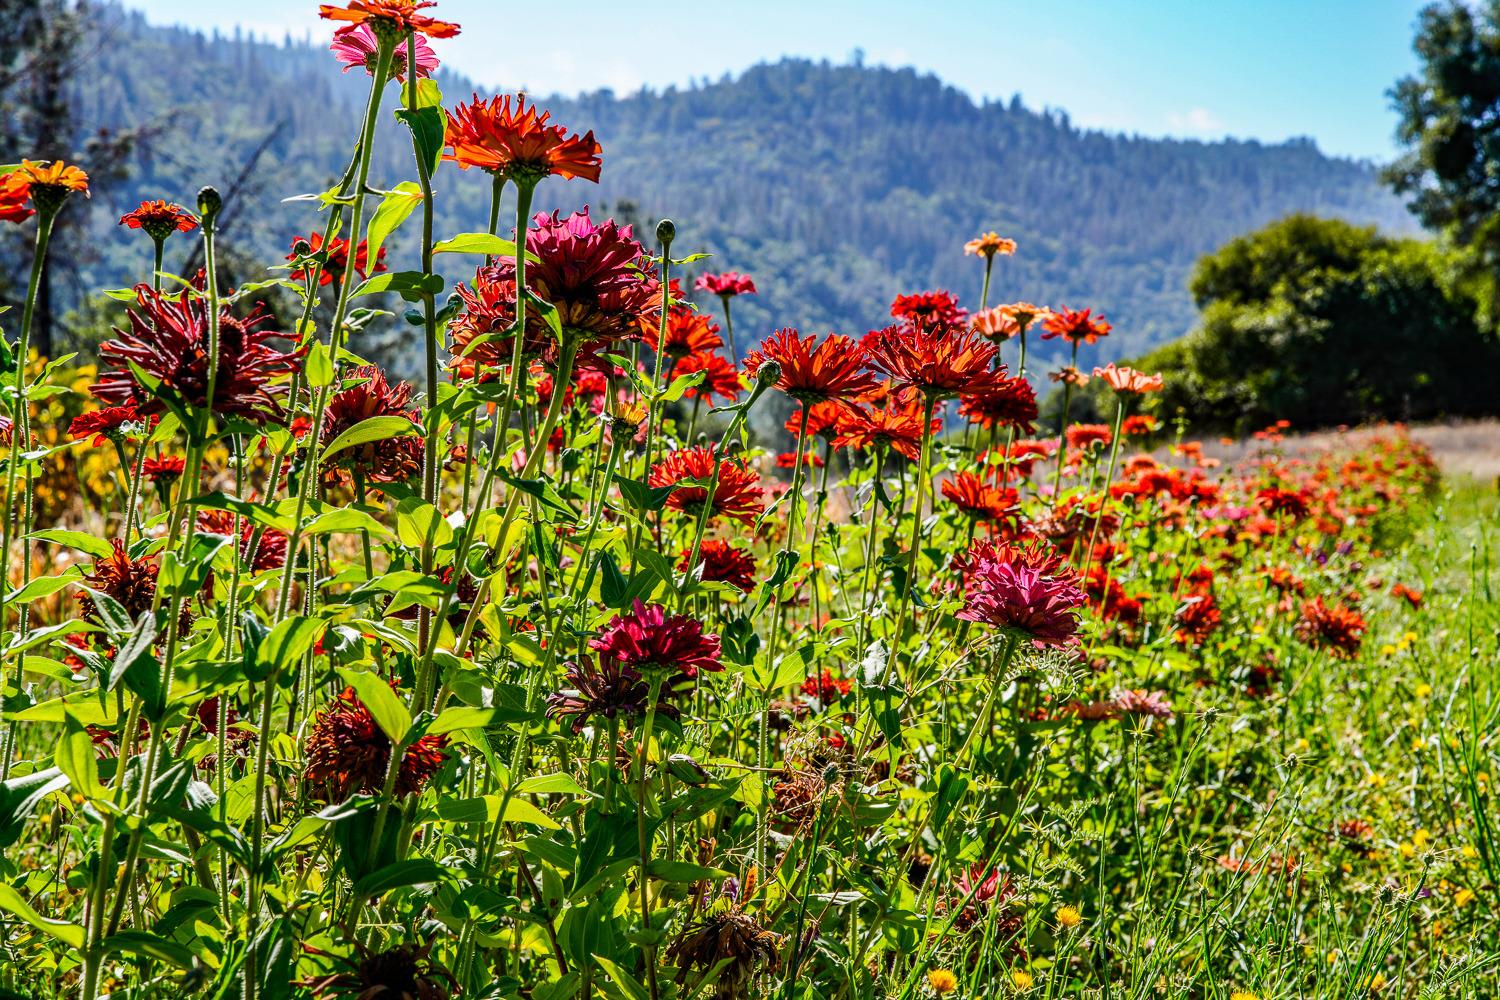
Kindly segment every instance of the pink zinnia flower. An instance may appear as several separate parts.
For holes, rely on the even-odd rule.
[[[1040,645],[1065,645],[1072,641],[1078,628],[1078,610],[1087,602],[1086,594],[1077,586],[1072,574],[1062,569],[1056,558],[1045,554],[1038,549],[1007,549],[983,542],[967,553],[961,564],[966,584],[966,603],[958,618],[992,626],[1009,635],[1030,640]]]
[[[743,294],[756,294],[757,290],[752,279],[747,275],[731,271],[716,274],[704,273],[697,278],[694,287],[724,298],[728,298]]]
[[[377,60],[378,44],[373,31],[368,24],[360,23],[336,30],[330,49],[344,66],[344,73],[355,67],[363,67],[373,76]],[[440,64],[438,57],[422,35],[415,36],[417,79],[430,77]],[[394,49],[390,73],[399,81],[405,82],[407,50],[404,41]]]

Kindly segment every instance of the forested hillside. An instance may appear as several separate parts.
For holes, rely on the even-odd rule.
[[[997,296],[1102,309],[1117,326],[1105,354],[1129,355],[1188,331],[1196,315],[1185,285],[1193,260],[1228,239],[1295,210],[1401,230],[1413,224],[1368,166],[1322,156],[1312,143],[1194,142],[1134,138],[1080,130],[1062,112],[1038,113],[1016,101],[980,105],[934,77],[901,70],[789,60],[691,89],[623,96],[605,92],[545,101],[561,123],[595,131],[605,150],[604,182],[545,184],[540,195],[558,205],[633,203],[643,221],[669,215],[677,221],[680,250],[714,252],[713,266],[749,271],[762,289],[740,312],[750,333],[785,324],[859,332],[882,323],[894,291],[944,286],[976,298],[980,266],[960,254],[963,240],[987,228],[1018,239],[1021,253],[997,265]],[[319,46],[221,38],[149,25],[141,15],[105,6],[93,20],[84,69],[71,80],[80,129],[139,129],[149,136],[124,163],[124,176],[94,198],[90,251],[75,285],[123,284],[144,274],[143,244],[114,229],[114,219],[145,196],[190,201],[199,186],[212,183],[226,194],[225,239],[245,266],[270,262],[315,221],[311,205],[275,199],[325,188],[348,159],[348,128],[367,87]],[[447,168],[439,183],[439,232],[484,227],[487,179]],[[413,176],[408,142],[393,133],[379,144],[374,183],[386,187]],[[473,83],[440,73],[448,103],[471,94]],[[409,250],[399,240],[390,248],[396,261]]]

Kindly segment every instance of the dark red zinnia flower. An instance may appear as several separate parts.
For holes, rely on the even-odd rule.
[[[914,327],[893,327],[869,337],[869,360],[879,370],[889,376],[897,387],[913,389],[932,400],[962,394],[978,394],[994,390],[1008,376],[1004,367],[995,370],[994,361],[998,348],[968,329],[935,325]]]
[[[369,24],[377,33],[386,32],[402,35],[413,32],[433,38],[450,38],[460,33],[460,27],[456,24],[437,20],[419,11],[436,6],[435,0],[350,0],[347,6],[319,5],[320,18],[355,24]]]
[[[1269,486],[1258,491],[1255,497],[1256,504],[1273,516],[1284,515],[1295,520],[1306,516],[1311,508],[1311,498],[1306,490],[1297,490],[1274,486]]]
[[[349,268],[349,240],[335,238],[326,245],[326,261],[319,269],[319,285],[324,286],[343,280]],[[373,271],[368,268],[368,250],[367,241],[360,241],[354,259],[354,271],[361,280],[372,274],[388,270],[385,264],[386,249],[383,245],[378,251]],[[308,255],[315,254],[324,249],[323,236],[317,231],[305,237],[295,237],[292,242],[294,248],[299,241],[305,241],[310,248]],[[306,276],[306,270],[298,268],[291,271],[291,278],[302,281]],[[299,259],[295,251],[286,255],[288,262]]]
[[[601,166],[601,148],[591,131],[582,136],[568,134],[566,129],[548,122],[550,113],[529,105],[524,94],[497,96],[485,101],[476,94],[471,102],[448,112],[444,143],[450,148],[445,158],[458,163],[461,168],[475,167],[531,185],[545,176],[579,177],[598,182]]]
[[[69,436],[77,440],[93,434],[92,447],[98,448],[107,443],[122,441],[128,433],[146,429],[159,418],[148,419],[141,416],[133,405],[127,404],[122,406],[106,407],[81,414],[73,419],[69,426]]]
[[[34,209],[29,206],[30,190],[29,181],[19,172],[14,171],[0,175],[0,222],[21,223],[34,214]]]
[[[807,406],[816,402],[834,401],[855,409],[854,399],[878,388],[876,378],[864,369],[864,352],[856,341],[844,335],[830,334],[814,348],[815,336],[801,337],[796,329],[785,328],[775,332],[745,358],[744,368],[753,375],[768,361],[774,361],[780,366],[782,374],[775,387]]]
[[[175,232],[188,232],[199,226],[197,217],[176,204],[162,200],[142,201],[138,208],[121,217],[118,223],[133,229],[144,230],[153,240],[162,241]]]
[[[330,705],[317,713],[306,742],[304,779],[311,796],[322,801],[339,802],[358,792],[379,793],[383,790],[393,745],[351,686],[345,689]],[[393,789],[398,798],[419,792],[446,761],[446,735],[425,735],[406,748]]]
[[[719,475],[712,501],[712,516],[722,515],[749,524],[759,516],[764,508],[762,497],[764,492],[755,473],[728,459],[719,462]],[[651,470],[647,484],[654,488],[670,486],[688,479],[706,481],[712,476],[714,455],[710,447],[695,447],[667,453]],[[688,514],[698,514],[708,494],[706,485],[689,485],[678,488],[668,499],[667,505]]]
[[[756,294],[756,288],[752,279],[748,276],[737,272],[730,271],[716,274],[712,273],[701,274],[694,283],[694,288],[725,298],[730,298],[743,294]]]
[[[413,387],[403,381],[392,385],[378,366],[358,366],[348,373],[353,383],[332,395],[325,411],[320,441],[325,446],[342,433],[370,418],[389,416],[404,417],[414,425],[415,433],[347,447],[329,457],[324,471],[336,477],[343,475],[372,484],[404,482],[421,472],[423,461],[420,412],[408,406]]]
[[[1056,559],[1036,549],[1010,548],[989,544],[982,544],[972,549],[960,562],[965,582],[965,606],[958,614],[959,618],[989,625],[1005,633],[1043,645],[1063,645],[1072,642],[1079,624],[1078,611],[1088,601],[1073,574],[1060,568]]]
[[[1110,333],[1112,326],[1102,315],[1091,316],[1091,309],[1077,310],[1059,307],[1044,321],[1042,340],[1065,338],[1076,344],[1093,344]]]
[[[1361,614],[1356,609],[1340,604],[1327,605],[1321,597],[1316,597],[1302,604],[1300,617],[1294,628],[1296,635],[1306,644],[1316,649],[1325,650],[1336,658],[1345,659],[1353,658],[1359,651],[1367,625]]]
[[[100,345],[99,356],[113,368],[101,372],[91,391],[98,398],[110,404],[133,404],[141,413],[158,414],[166,409],[164,402],[138,382],[128,363],[133,362],[192,409],[207,406],[209,337],[206,301],[191,288],[174,297],[154,291],[146,283],[136,286],[137,308],[129,311],[129,330],[114,329],[118,339]],[[272,384],[275,378],[293,373],[295,355],[270,348],[265,341],[285,335],[260,329],[271,317],[258,304],[248,317],[237,319],[225,308],[219,316],[218,371],[212,410],[218,415],[236,416],[258,423],[281,416],[280,388]]]
[[[746,593],[754,589],[757,581],[755,560],[751,554],[719,539],[703,539],[700,548],[698,565],[702,567],[701,580],[709,582],[724,582]],[[691,555],[691,550],[684,550],[677,568],[684,573],[689,570],[688,560]]]
[[[1216,599],[1210,590],[1202,589],[1189,594],[1174,615],[1175,626],[1174,639],[1181,645],[1200,646],[1209,639],[1221,624],[1222,618]]]
[[[131,559],[121,539],[110,539],[112,551],[110,556],[97,559],[91,568],[83,573],[83,578],[91,589],[107,595],[122,606],[130,620],[134,621],[142,614],[150,611],[156,593],[158,566],[153,560],[147,558]],[[87,592],[78,594],[81,616],[84,620],[102,624],[92,597]]]
[[[223,535],[233,538],[238,534],[238,553],[242,561],[247,561],[253,573],[284,567],[288,540],[286,534],[274,528],[261,527],[261,535],[255,545],[252,559],[251,543],[255,540],[256,524],[248,519],[241,520],[237,534],[235,527],[235,515],[229,511],[217,509],[201,509],[197,516],[197,529],[201,532]]]
[[[159,487],[169,485],[183,474],[185,467],[185,460],[183,456],[177,455],[147,458],[143,464],[142,470],[144,475]]]
[[[463,378],[485,382],[510,366],[514,346],[510,335],[505,335],[515,321],[515,287],[513,265],[503,277],[494,266],[480,266],[471,284],[458,284],[455,289],[462,303],[462,308],[449,325],[452,342],[452,366]],[[523,360],[539,359],[552,360],[557,352],[557,344],[546,324],[528,324],[522,351]]]
[[[1003,378],[973,394],[960,397],[959,414],[972,422],[988,428],[997,426],[1014,428],[1019,434],[1029,434],[1034,432],[1034,421],[1038,418],[1039,410],[1035,393],[1028,380],[1022,377]]]
[[[660,309],[644,315],[638,321],[642,341],[654,350],[660,344],[663,355],[669,359],[680,360],[694,353],[714,353],[725,344],[719,334],[719,328],[707,315],[683,306],[670,307],[664,337],[660,325]]]

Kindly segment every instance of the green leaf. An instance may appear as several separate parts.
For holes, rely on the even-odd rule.
[[[413,109],[403,108],[395,110],[395,117],[406,125],[411,130],[417,159],[426,167],[428,176],[435,173],[441,160],[444,144],[446,121],[442,108],[433,106],[425,106]]]
[[[141,698],[145,704],[148,718],[157,719],[165,707],[164,693],[161,688],[161,665],[150,650],[157,634],[155,619],[148,611],[143,611],[129,635],[121,644],[111,667],[106,686],[106,690],[114,690],[123,679],[127,688]]]
[[[25,823],[40,802],[49,795],[69,786],[69,778],[60,768],[54,767],[0,782],[0,848],[9,847],[19,839]]]
[[[429,885],[447,880],[455,874],[452,870],[434,861],[419,858],[400,861],[377,870],[359,879],[354,886],[355,895],[367,898],[378,897],[393,889],[418,885]]]
[[[442,92],[438,84],[431,77],[421,79],[417,82],[415,106],[419,108],[432,107],[441,107],[443,98]]]
[[[109,559],[113,554],[113,547],[108,539],[84,532],[61,529],[47,529],[33,532],[30,537],[36,540],[49,542],[70,547],[87,553],[97,558]]]
[[[679,488],[679,484],[662,487],[651,487],[645,482],[628,478],[617,473],[614,479],[621,492],[621,496],[626,503],[635,509],[654,512],[664,508],[669,497]]]
[[[416,434],[421,428],[406,416],[387,415],[367,418],[342,432],[327,445],[323,453],[324,460],[344,449],[358,445]]]
[[[70,715],[67,721],[66,730],[54,753],[54,761],[62,772],[66,775],[75,791],[92,799],[104,799],[107,793],[99,778],[96,749],[89,734],[83,725]]]
[[[82,572],[79,567],[73,566],[59,574],[35,578],[25,585],[11,592],[6,598],[6,604],[25,604],[49,596],[62,590],[72,583],[82,578]]]
[[[481,707],[455,706],[444,709],[427,729],[428,734],[442,734],[467,729],[482,729],[501,724],[526,721],[529,717],[525,710],[500,706],[485,708]]]
[[[316,388],[326,386],[332,383],[334,376],[334,369],[327,346],[319,342],[314,342],[309,348],[305,365],[306,375],[310,386]]]
[[[413,548],[422,548],[428,544],[440,548],[450,543],[454,536],[453,528],[433,505],[414,496],[400,502],[397,507],[397,536],[402,543]]]
[[[119,953],[135,954],[170,964],[182,969],[192,969],[195,964],[195,956],[190,950],[178,943],[144,931],[127,929],[111,935],[102,942],[101,947],[106,954]]]
[[[514,241],[504,239],[489,233],[463,233],[446,240],[441,241],[434,245],[432,253],[457,253],[482,254],[498,257],[514,258],[516,247]],[[529,261],[537,262],[538,258],[529,252],[525,255]]]
[[[402,271],[400,272],[384,272],[373,276],[363,282],[353,290],[350,297],[393,291],[410,301],[417,301],[428,295],[437,295],[443,291],[444,281],[441,275],[424,273],[417,271]]]
[[[701,370],[675,377],[661,396],[661,400],[665,402],[675,402],[681,399],[687,389],[700,385],[707,378],[707,372]]]
[[[14,888],[6,884],[0,883],[0,908],[12,914],[31,926],[48,934],[75,949],[82,949],[85,938],[85,932],[82,926],[41,916]]]
[[[605,956],[594,954],[593,959],[609,976],[612,981],[632,1000],[649,1000],[649,994],[645,987],[627,971],[616,963]]]
[[[366,531],[378,536],[388,537],[390,533],[388,528],[366,512],[353,508],[329,509],[320,513],[308,521],[303,528],[303,535],[309,537],[324,534]]]
[[[256,663],[267,673],[289,669],[300,663],[302,658],[324,632],[328,623],[326,619],[301,616],[294,616],[278,624],[259,643],[255,652]]]
[[[485,822],[492,823],[499,819],[501,804],[505,803],[503,822],[528,824],[547,829],[561,829],[560,825],[527,800],[512,796],[507,803],[501,795],[494,794],[470,798],[440,800],[437,806],[438,815],[443,819],[455,822]]]
[[[720,869],[687,862],[658,858],[651,861],[647,868],[649,876],[666,882],[684,883],[719,880],[729,877],[731,873]]]
[[[364,704],[379,727],[394,744],[402,744],[413,723],[410,712],[393,691],[386,680],[371,672],[341,669],[337,672],[354,690],[360,701]]]
[[[388,236],[405,220],[422,200],[421,188],[416,182],[406,181],[387,192],[371,219],[367,232],[367,260],[378,261],[379,252]]]
[[[563,772],[534,775],[522,780],[514,789],[515,794],[565,794],[582,795],[587,793],[574,778]]]

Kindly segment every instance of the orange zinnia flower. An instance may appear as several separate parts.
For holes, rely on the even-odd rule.
[[[976,331],[993,341],[1004,341],[1024,333],[1032,324],[1046,319],[1052,315],[1046,308],[1023,302],[1017,302],[993,307],[975,315],[970,323]]]
[[[29,184],[33,205],[37,204],[38,197],[60,204],[63,197],[72,192],[82,192],[87,198],[89,194],[88,175],[81,169],[59,160],[47,161],[23,160],[19,168],[14,172]]]
[[[1089,376],[1073,366],[1065,366],[1057,371],[1049,373],[1049,378],[1054,382],[1067,384],[1077,387],[1085,386],[1089,380]]]
[[[889,328],[870,338],[870,361],[899,387],[913,389],[928,397],[929,401],[960,394],[975,394],[992,389],[1006,377],[1006,368],[993,369],[997,348],[966,329],[935,325],[931,326]]]
[[[954,504],[956,510],[977,521],[997,521],[1013,513],[1018,506],[1019,498],[1017,491],[990,485],[984,478],[970,471],[961,471],[952,479],[943,481],[941,488],[942,495]]]
[[[780,366],[782,374],[775,387],[807,406],[820,401],[835,401],[853,408],[853,399],[878,387],[874,376],[864,370],[864,353],[859,344],[847,336],[830,334],[814,348],[815,336],[801,337],[796,329],[786,328],[777,331],[746,357],[744,367],[753,374],[767,361],[774,361]]]
[[[599,180],[601,147],[590,131],[583,136],[569,135],[563,127],[549,123],[550,112],[539,112],[534,104],[528,105],[524,94],[517,94],[513,105],[509,94],[482,101],[476,93],[472,102],[447,113],[445,144],[452,150],[444,156],[465,169],[472,166],[528,184],[554,174],[569,179],[579,177],[595,182]]]
[[[30,189],[29,181],[17,170],[0,176],[0,221],[19,223],[30,217],[35,212],[28,204]]]
[[[1043,339],[1067,338],[1077,344],[1093,344],[1110,333],[1112,326],[1102,315],[1091,316],[1091,309],[1077,310],[1062,308],[1051,314],[1044,323]]]
[[[1163,388],[1163,378],[1161,374],[1149,375],[1131,368],[1111,363],[1103,367],[1095,367],[1092,374],[1096,378],[1102,378],[1119,394],[1143,394],[1148,392],[1159,391]]]
[[[198,223],[197,217],[176,204],[161,200],[142,202],[138,208],[121,217],[118,223],[133,229],[143,230],[154,239],[163,240],[174,232],[187,232],[197,227]]]
[[[1017,246],[1016,241],[1001,237],[996,232],[992,231],[965,243],[964,248],[964,254],[992,258],[997,255],[1011,256],[1016,252]]]
[[[718,332],[719,328],[705,315],[687,307],[677,306],[669,310],[664,339],[660,340],[662,352],[669,359],[680,360],[694,353],[717,351],[724,343]],[[642,332],[642,340],[654,349],[661,335],[660,322],[660,309],[639,317],[638,324]]]
[[[418,11],[436,6],[435,0],[350,0],[347,7],[320,5],[319,12],[321,18],[355,24],[367,23],[377,32],[383,27],[394,28],[403,34],[413,32],[435,38],[450,38],[460,33],[460,27],[456,24],[437,20]]]

